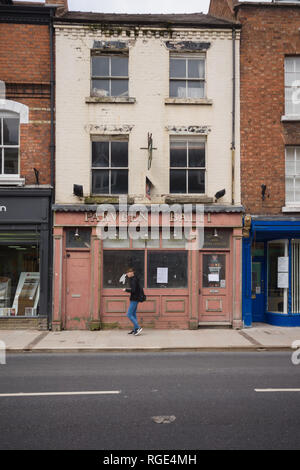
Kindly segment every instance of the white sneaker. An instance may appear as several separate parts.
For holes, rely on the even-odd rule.
[[[138,328],[134,333],[135,336],[139,335],[141,333],[142,329],[143,328]]]

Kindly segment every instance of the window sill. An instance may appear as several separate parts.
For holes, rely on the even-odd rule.
[[[166,98],[165,100],[165,104],[193,105],[212,105],[213,103],[214,102],[210,99],[204,98],[196,98],[198,99],[190,98]]]
[[[287,206],[282,207],[282,212],[286,213],[299,212],[300,212],[300,203],[299,205]]]
[[[176,194],[172,193],[174,194],[170,194],[165,197],[165,201],[167,204],[178,203],[195,203],[210,204],[214,202],[213,198],[208,196],[199,194],[200,195],[192,194]]]
[[[300,121],[300,115],[283,115],[285,116],[281,116],[281,120],[282,122],[291,121]]]
[[[12,175],[14,176],[0,176],[0,186],[23,186],[25,185],[25,178],[22,178],[17,175]]]
[[[85,98],[85,102],[88,103],[104,103],[133,104],[136,102],[136,98],[128,97],[95,97],[92,96]]]

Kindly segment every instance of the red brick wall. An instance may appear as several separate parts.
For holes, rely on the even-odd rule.
[[[227,19],[231,21],[236,19],[235,18],[233,8],[233,3],[235,3],[231,0],[211,0],[210,3],[208,14],[221,18]]]
[[[50,184],[50,60],[50,50],[49,25],[11,24],[0,23],[0,79],[6,83],[6,98],[29,106],[29,124],[22,124],[20,131],[20,159],[21,177],[25,177],[26,184],[35,184],[34,167],[40,171],[40,184]]]
[[[300,24],[300,7],[279,7],[249,6],[243,5],[239,10],[237,18],[242,24],[241,45],[241,88],[240,92],[241,100],[241,176],[242,202],[248,212],[254,214],[282,214],[282,208],[285,204],[285,144],[300,145],[300,122],[281,123],[281,118],[284,114],[284,61],[285,55],[300,55],[300,33],[298,29]],[[265,202],[261,200],[261,184],[267,185]]]

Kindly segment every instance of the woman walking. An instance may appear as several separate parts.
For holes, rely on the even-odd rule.
[[[139,283],[139,279],[136,277],[134,268],[128,268],[126,275],[129,278],[130,288],[125,288],[122,290],[130,293],[130,304],[127,312],[127,316],[133,324],[133,330],[130,331],[129,334],[133,334],[136,336],[140,334],[142,330],[138,323],[136,313],[139,300],[141,292],[141,288]]]

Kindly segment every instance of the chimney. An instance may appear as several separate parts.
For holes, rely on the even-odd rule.
[[[57,6],[57,7],[56,11],[58,15],[60,15],[67,11],[68,11],[68,0],[45,0],[45,5]]]

